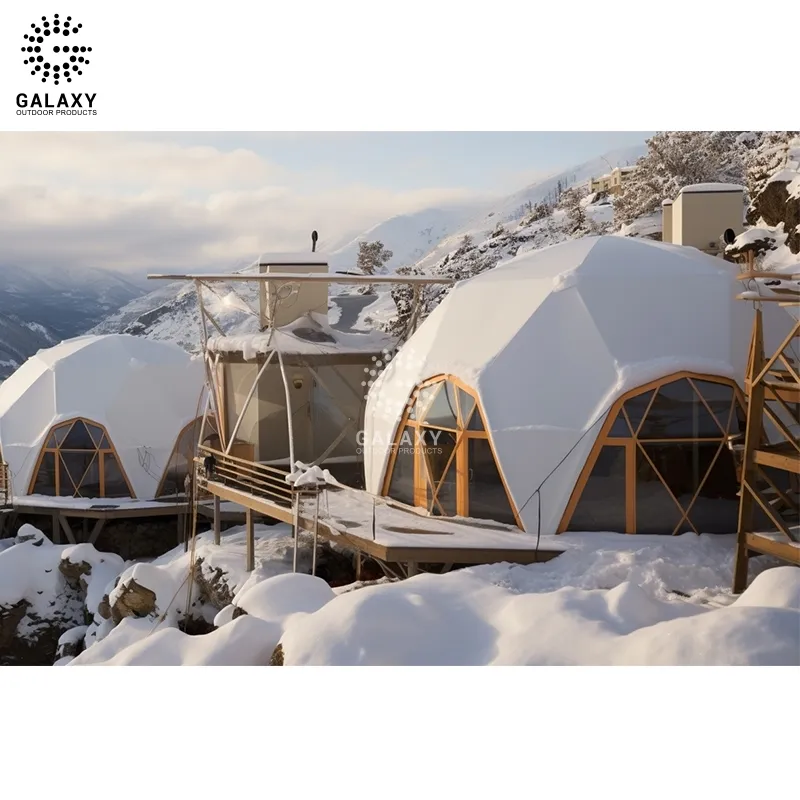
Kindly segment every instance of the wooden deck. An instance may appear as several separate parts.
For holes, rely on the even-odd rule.
[[[252,511],[275,519],[311,533],[315,531],[321,539],[330,541],[386,564],[402,564],[410,575],[418,564],[445,565],[483,564],[504,562],[528,564],[551,560],[563,551],[552,544],[537,546],[536,537],[509,526],[484,521],[422,516],[410,509],[390,504],[365,492],[342,486],[326,487],[318,498],[308,493],[299,493],[295,505],[283,504],[270,497],[259,496],[219,481],[201,480],[201,486],[220,500],[236,503]],[[319,500],[319,513],[315,512]]]
[[[12,513],[6,523],[9,529],[17,515],[47,516],[52,520],[52,541],[60,544],[63,534],[69,544],[75,544],[79,541],[72,524],[75,520],[86,521],[92,520],[94,524],[80,539],[95,544],[106,523],[111,520],[121,520],[151,518],[177,517],[177,540],[182,542],[186,517],[191,511],[191,505],[184,500],[165,502],[127,501],[116,503],[112,500],[87,500],[83,502],[77,502],[71,498],[64,498],[68,501],[59,505],[58,498],[44,500],[28,497],[20,497],[13,500]]]

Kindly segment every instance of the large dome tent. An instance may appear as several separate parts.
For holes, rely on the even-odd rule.
[[[127,335],[109,335],[72,338],[32,356],[0,386],[0,458],[8,465],[13,493],[16,497],[33,494],[66,497],[127,497],[150,501],[159,494],[181,433],[202,413],[201,397],[204,381],[202,363],[175,345]]]
[[[741,430],[744,379],[753,317],[752,306],[736,300],[738,266],[690,248],[621,237],[586,237],[524,254],[455,287],[390,362],[370,390],[365,419],[365,468],[368,491],[439,514],[481,517],[514,523],[528,532],[554,533],[570,529],[661,533],[688,530],[735,530],[736,480],[727,438]],[[779,309],[765,309],[767,348],[778,344],[788,332],[788,316]]]

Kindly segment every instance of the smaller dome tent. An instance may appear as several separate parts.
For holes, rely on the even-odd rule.
[[[142,501],[155,498],[181,432],[202,413],[201,396],[204,384],[203,363],[172,344],[126,335],[76,337],[33,355],[0,386],[0,455],[9,468],[14,495],[43,494],[71,497],[133,497]]]
[[[688,530],[735,529],[735,473],[726,437],[739,431],[743,384],[753,317],[752,305],[734,299],[740,290],[736,265],[689,248],[624,237],[587,237],[521,255],[472,279],[458,283],[395,356],[370,389],[365,418],[364,449],[367,490],[441,514],[488,518],[551,534],[580,523],[579,529],[661,533]],[[766,346],[779,343],[788,330],[788,317],[778,309],[764,309]],[[704,496],[725,498],[724,514]],[[588,501],[575,510],[582,496],[599,498],[593,508]]]

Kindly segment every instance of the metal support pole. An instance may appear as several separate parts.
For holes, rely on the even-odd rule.
[[[295,459],[292,412],[291,405],[291,397],[283,360],[281,352],[277,350],[278,358],[285,392],[285,396],[287,419],[287,424],[289,444],[290,472],[293,472],[295,468]]]
[[[230,435],[229,440],[225,449],[225,455],[229,454],[231,448],[253,396],[257,388],[259,382],[264,372],[274,356],[276,351],[272,350],[260,369],[255,378],[248,394],[245,400],[235,425]]]

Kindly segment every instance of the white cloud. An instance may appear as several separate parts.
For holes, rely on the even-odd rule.
[[[391,216],[439,204],[474,199],[464,190],[436,187],[398,193],[370,186],[345,184],[317,191],[301,190],[310,185],[308,174],[294,173],[245,148],[227,151],[207,146],[189,146],[151,138],[145,139],[118,134],[4,134],[0,134],[0,262],[33,268],[56,259],[67,266],[101,267],[139,273],[154,269],[221,268],[266,250],[298,250],[308,247],[310,230],[318,229],[322,244],[329,245]]]

